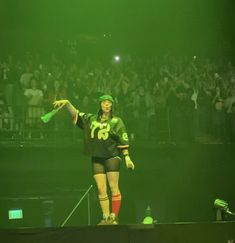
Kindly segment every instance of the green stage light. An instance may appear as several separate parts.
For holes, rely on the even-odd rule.
[[[22,219],[23,217],[23,210],[21,209],[10,209],[12,210],[8,210],[8,216],[9,220],[16,219]]]
[[[145,214],[145,216],[142,222],[142,224],[148,224],[146,225],[150,224],[153,224],[157,222],[157,221],[153,219],[151,207],[149,205],[146,209]]]

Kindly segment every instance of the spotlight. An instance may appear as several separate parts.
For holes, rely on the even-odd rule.
[[[120,60],[120,56],[116,55],[114,57],[114,61],[119,62]]]
[[[108,33],[104,33],[103,36],[105,38],[111,38],[112,35]]]
[[[228,203],[225,201],[220,199],[216,199],[214,202],[214,204],[215,208],[219,208],[225,210],[225,212],[228,208]]]
[[[224,213],[235,216],[235,213],[234,213],[229,210],[228,203],[225,201],[220,199],[216,199],[214,202],[214,206],[215,208],[223,211]]]
[[[154,220],[152,215],[152,211],[149,205],[146,209],[145,214],[145,216],[142,222],[142,224],[148,225],[150,224],[154,224],[158,221],[156,220]]]

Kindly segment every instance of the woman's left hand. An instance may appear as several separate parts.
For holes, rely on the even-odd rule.
[[[129,155],[125,156],[126,167],[129,169],[134,170],[135,169],[135,165],[134,164],[131,160],[129,156],[127,156]]]

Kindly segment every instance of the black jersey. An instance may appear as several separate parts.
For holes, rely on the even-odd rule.
[[[79,112],[77,121],[76,125],[83,129],[84,129],[85,135],[84,133],[85,139],[85,149],[86,153],[92,156],[96,157],[100,157],[107,158],[120,155],[120,149],[129,147],[128,134],[127,136],[126,128],[121,118],[115,116],[107,120],[103,121],[96,115],[88,113]]]

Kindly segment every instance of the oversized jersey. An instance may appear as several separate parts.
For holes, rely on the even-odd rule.
[[[85,152],[90,155],[95,157],[108,158],[120,155],[120,149],[127,148],[129,147],[128,134],[127,136],[126,128],[121,118],[117,117],[113,117],[108,120],[104,121],[100,120],[97,115],[92,114],[88,113],[83,113],[79,112],[77,121],[76,125],[80,127],[80,128],[84,130],[85,142]]]

